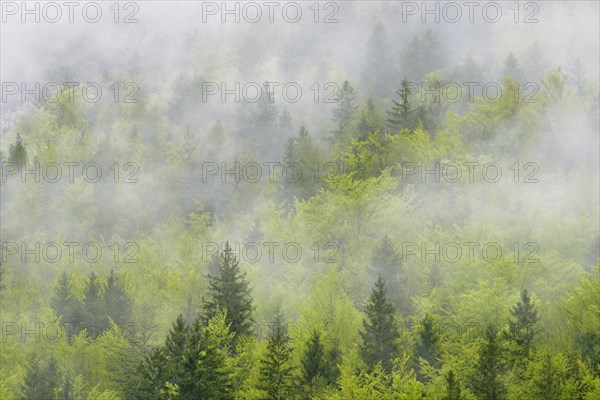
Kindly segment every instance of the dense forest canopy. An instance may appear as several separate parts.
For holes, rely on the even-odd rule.
[[[0,227],[0,399],[116,400],[121,399],[303,399],[325,400],[600,399],[599,3],[586,1],[510,2],[173,2],[2,3]]]

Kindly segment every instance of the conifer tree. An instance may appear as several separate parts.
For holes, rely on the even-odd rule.
[[[461,393],[461,388],[460,383],[452,370],[450,370],[445,377],[446,386],[446,394],[442,400],[463,400],[464,397]]]
[[[511,314],[512,318],[509,319],[509,325],[508,330],[504,333],[506,338],[515,345],[514,356],[519,359],[525,359],[529,357],[537,333],[536,324],[539,319],[537,312],[526,289],[522,289],[520,297],[520,301],[511,310]]]
[[[89,336],[95,338],[101,335],[108,327],[108,321],[106,317],[106,311],[102,295],[103,288],[101,283],[99,282],[96,273],[92,272],[89,277],[84,299],[84,324],[83,328],[86,328]]]
[[[435,319],[430,314],[426,314],[424,318],[421,321],[418,333],[418,343],[416,348],[415,355],[424,359],[432,366],[438,366],[438,362],[436,358],[438,353],[439,337],[437,330],[437,325]]]
[[[74,298],[71,292],[71,287],[70,280],[66,272],[63,272],[60,277],[58,285],[55,289],[52,297],[50,301],[50,305],[55,312],[57,316],[61,318],[61,323],[65,325],[66,329],[70,329],[68,339],[71,340],[72,336],[76,335],[85,327],[81,326],[84,315],[83,305],[78,299]]]
[[[391,297],[397,309],[402,313],[410,313],[410,300],[407,292],[406,283],[406,276],[402,262],[402,258],[391,239],[386,235],[379,243],[373,253],[370,271],[374,277],[382,277],[386,283],[389,293],[393,294]]]
[[[279,129],[282,135],[286,135],[290,133],[292,130],[292,122],[290,114],[287,108],[284,108],[281,114],[279,121]]]
[[[365,86],[365,91],[370,92],[379,97],[388,97],[392,92],[390,89],[390,84],[396,74],[396,70],[394,66],[390,55],[388,37],[387,31],[383,25],[379,23],[374,28],[371,35],[368,40],[367,45],[365,68],[363,72],[362,81]]]
[[[446,52],[443,44],[437,35],[432,30],[428,30],[420,35],[416,35],[413,39],[407,46],[402,56],[401,71],[404,76],[411,82],[419,83],[427,73],[441,69],[443,69],[446,63]]]
[[[282,197],[286,199],[289,206],[293,204],[295,198],[300,200],[307,199],[317,193],[319,186],[318,166],[319,160],[319,152],[317,147],[312,143],[312,139],[308,131],[303,124],[302,124],[296,136],[289,138],[282,161],[282,167],[285,172],[285,178],[281,184]]]
[[[17,133],[15,145],[11,144],[9,148],[9,153],[7,161],[13,163],[21,164],[27,162],[27,151],[25,146],[22,141],[20,133]]]
[[[277,129],[279,121],[278,115],[279,113],[275,100],[274,92],[268,82],[264,82],[261,96],[255,104],[253,108],[251,129],[254,131],[252,133],[258,145],[258,149],[267,155],[273,155],[274,152],[280,156],[284,142],[280,140],[286,136],[277,134]]]
[[[402,80],[401,87],[396,92],[399,100],[393,99],[391,110],[387,111],[388,117],[387,121],[388,125],[388,132],[397,133],[404,129],[412,129],[415,127],[414,114],[409,102],[409,98],[413,93],[409,83],[406,78]]]
[[[330,385],[334,385],[337,383],[340,373],[339,365],[343,364],[342,363],[342,354],[340,346],[338,339],[334,339],[326,352],[325,359],[325,369],[324,374],[325,382]]]
[[[214,276],[209,274],[209,299],[203,301],[204,313],[204,320],[207,322],[214,317],[221,310],[226,312],[226,321],[231,332],[235,333],[236,336],[248,336],[252,335],[253,323],[252,315],[253,307],[253,302],[249,285],[245,278],[246,274],[241,272],[239,268],[239,264],[228,242],[227,242],[220,256],[220,260],[218,266],[218,273]]]
[[[484,341],[479,350],[474,387],[476,394],[483,400],[499,400],[504,398],[505,390],[504,386],[501,380],[501,376],[503,368],[503,357],[501,344],[498,335],[498,331],[494,324],[488,323],[484,335]]]
[[[272,400],[281,400],[290,398],[290,394],[293,386],[293,377],[292,372],[294,368],[292,364],[292,349],[289,343],[290,340],[286,332],[285,326],[281,324],[277,324],[274,328],[268,340],[267,345],[266,353],[261,362],[260,370],[261,374],[261,387],[267,394],[267,399]]]
[[[355,94],[354,90],[348,81],[344,81],[336,97],[336,105],[333,110],[333,119],[337,126],[336,130],[332,133],[334,133],[333,139],[345,139],[355,112],[358,107],[354,104]]]
[[[380,276],[372,290],[372,293],[365,307],[365,317],[363,321],[363,328],[360,333],[362,340],[360,347],[360,351],[362,358],[367,365],[372,369],[377,363],[381,362],[382,368],[389,373],[392,368],[392,361],[398,354],[399,349],[396,341],[399,337],[399,330],[395,315],[395,308],[387,296],[387,292],[384,280]]]
[[[164,349],[161,355],[158,354],[154,357],[164,357],[167,367],[168,376],[171,383],[176,383],[180,381],[180,378],[183,371],[183,364],[186,350],[189,344],[189,329],[184,320],[182,314],[179,314],[172,326],[165,341]]]
[[[183,363],[183,371],[180,388],[181,399],[233,400],[232,376],[227,360],[231,336],[220,309],[214,315],[205,326],[201,318],[197,319],[190,331],[189,343],[185,351]],[[226,331],[224,335],[216,335],[214,327],[215,321],[221,321]]]
[[[515,56],[512,50],[508,55],[506,59],[504,64],[504,68],[502,74],[502,78],[510,77],[512,81],[517,82],[515,83],[520,83],[522,78],[522,73]]]
[[[308,340],[306,349],[301,359],[302,369],[302,379],[305,384],[310,384],[313,379],[319,376],[323,377],[326,373],[326,368],[324,348],[319,331],[314,330]]]
[[[169,369],[170,366],[163,347],[153,348],[138,367],[137,374],[132,380],[132,384],[127,392],[128,398],[132,398],[138,400],[162,400],[161,391],[165,389],[166,382],[173,383]]]
[[[359,122],[358,120],[357,130],[359,134],[359,140],[366,140],[369,134],[369,133],[378,131],[383,133],[385,126],[385,121],[384,112],[380,112],[377,107],[375,100],[371,94],[367,98],[364,106],[360,113]]]
[[[23,400],[40,399],[55,399],[59,388],[61,380],[61,374],[55,359],[51,358],[44,362],[39,360],[34,353],[29,360],[23,383],[21,387]]]
[[[118,326],[123,327],[130,321],[131,315],[131,300],[120,281],[118,274],[115,274],[113,270],[111,270],[103,295],[107,316],[111,318]]]

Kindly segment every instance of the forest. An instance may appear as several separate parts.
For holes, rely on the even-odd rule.
[[[101,2],[102,18],[96,25],[75,11],[74,20],[48,21],[51,12],[38,4],[39,21],[20,13],[26,3],[2,3],[2,101],[0,151],[0,399],[130,400],[600,400],[600,224],[599,3],[586,1],[500,2],[497,21],[476,9],[472,20],[449,21],[449,7],[440,2],[270,2],[302,10],[295,21],[277,8],[269,21],[264,2]],[[254,20],[254,3],[263,16]]]

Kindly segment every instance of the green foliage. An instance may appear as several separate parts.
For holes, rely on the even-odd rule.
[[[438,366],[439,364],[437,359],[439,351],[439,326],[435,318],[427,313],[421,321],[418,332],[418,341],[415,350],[415,356],[423,359],[429,364],[433,366]]]
[[[446,385],[446,394],[442,400],[463,400],[464,398],[461,392],[461,387],[460,383],[457,379],[456,376],[452,370],[450,370],[445,377]]]
[[[27,151],[25,146],[19,133],[17,133],[15,145],[11,144],[9,149],[9,153],[7,161],[11,163],[15,163],[20,164],[27,162]]]
[[[57,362],[54,358],[44,361],[40,361],[34,353],[30,359],[28,365],[27,370],[22,387],[22,400],[39,399],[53,399],[57,396],[60,389],[61,377]]]
[[[293,372],[295,368],[292,361],[292,353],[293,349],[290,345],[290,339],[287,334],[285,325],[277,324],[267,341],[266,352],[264,357],[261,361],[261,387],[267,395],[265,399],[281,400],[289,398],[293,390]]]
[[[210,298],[204,301],[204,320],[208,321],[215,317],[223,309],[226,313],[226,321],[230,326],[230,330],[238,336],[247,336],[252,335],[253,324],[252,319],[252,309],[253,311],[252,299],[248,283],[245,278],[246,274],[240,271],[239,264],[229,243],[226,244],[220,256],[217,275],[208,275],[209,281],[209,292]]]
[[[488,323],[485,330],[484,339],[480,346],[477,363],[477,371],[473,385],[476,392],[482,400],[498,400],[504,398],[506,390],[502,381],[503,363],[503,350],[498,333],[498,329],[494,324]]]
[[[354,90],[348,81],[344,81],[339,91],[335,100],[336,101],[336,105],[333,110],[333,119],[337,126],[337,128],[334,132],[333,140],[345,140],[348,134],[349,134],[348,129],[351,125],[355,113],[358,107],[354,104],[355,96],[355,92]]]
[[[511,313],[512,317],[509,321],[509,326],[505,336],[509,341],[515,345],[515,357],[518,359],[528,358],[535,339],[538,332],[536,327],[539,317],[528,293],[526,289],[522,289],[519,303],[511,309]]]
[[[399,350],[397,342],[399,335],[399,331],[395,313],[395,308],[387,296],[387,290],[383,279],[379,277],[372,291],[372,293],[364,309],[365,313],[365,318],[363,321],[363,328],[360,333],[362,340],[360,347],[361,355],[364,362],[371,368],[380,363],[384,371],[390,372],[392,368],[392,361],[398,354]]]

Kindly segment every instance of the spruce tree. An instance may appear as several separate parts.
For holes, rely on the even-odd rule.
[[[476,394],[483,400],[496,400],[503,399],[505,394],[505,389],[501,380],[501,376],[503,369],[503,357],[501,344],[498,335],[498,331],[494,324],[488,323],[484,335],[484,341],[479,350],[476,370],[477,374],[475,378],[474,387]]]
[[[317,330],[313,330],[306,345],[306,349],[301,359],[302,371],[302,377],[303,383],[309,385],[313,379],[319,376],[324,377],[326,374],[326,370],[325,353],[320,334]]]
[[[365,67],[363,71],[362,81],[365,86],[364,88],[366,92],[370,92],[379,97],[387,97],[392,93],[390,89],[390,83],[394,78],[397,73],[391,58],[387,32],[384,26],[379,23],[374,28],[371,35],[368,40],[367,47]]]
[[[56,393],[59,389],[62,378],[56,361],[53,357],[44,362],[40,361],[34,353],[28,361],[27,369],[25,375],[23,383],[21,387],[23,400],[42,399],[52,399],[56,398]]]
[[[520,297],[520,301],[511,310],[512,318],[509,319],[509,330],[505,332],[505,336],[515,347],[513,356],[517,359],[524,359],[529,358],[535,339],[537,333],[536,324],[539,319],[537,312],[526,289],[522,289]]]
[[[280,188],[282,197],[286,200],[288,206],[292,206],[295,199],[302,200],[307,199],[316,194],[319,188],[319,170],[316,166],[319,162],[319,149],[312,143],[312,139],[308,131],[303,124],[302,124],[296,136],[289,138],[282,161],[282,168],[286,173],[285,178],[281,184]]]
[[[452,370],[450,370],[445,377],[446,386],[446,394],[442,400],[463,400],[464,398],[461,392],[461,388],[460,383],[456,377],[456,376]]]
[[[536,362],[527,365],[533,368],[531,382],[531,393],[535,399],[554,400],[564,399],[563,389],[566,378],[566,373],[569,368],[567,365],[561,365],[560,361],[556,359],[552,353],[547,351],[542,351],[537,356]]]
[[[405,129],[412,129],[415,127],[414,114],[409,102],[409,98],[413,93],[409,83],[405,77],[402,81],[401,86],[396,92],[398,100],[392,98],[392,103],[391,110],[387,111],[388,117],[387,121],[388,125],[387,131],[393,133],[398,133]]]
[[[387,292],[384,280],[380,276],[372,290],[372,293],[365,307],[365,312],[366,316],[363,321],[363,328],[360,332],[362,342],[360,345],[360,351],[362,358],[367,365],[372,369],[377,363],[381,362],[382,368],[389,373],[392,368],[392,361],[398,354],[399,349],[396,341],[399,337],[399,330],[395,315],[395,308],[387,296]]]
[[[122,328],[129,322],[131,317],[131,299],[125,290],[122,283],[117,273],[116,275],[112,269],[108,278],[106,286],[103,296],[107,316],[111,318],[118,326]]]
[[[178,383],[184,370],[183,366],[186,349],[187,349],[190,341],[189,334],[189,329],[184,320],[182,314],[179,314],[172,326],[165,341],[164,350],[162,355],[165,359],[167,368],[168,376],[171,383]]]
[[[333,119],[337,126],[333,138],[334,141],[338,139],[344,140],[349,132],[348,131],[351,122],[358,107],[354,104],[355,94],[354,90],[348,81],[344,81],[336,97],[336,105],[333,110]]]
[[[292,364],[292,349],[289,343],[290,339],[287,335],[285,326],[281,324],[277,324],[274,328],[272,333],[268,339],[266,353],[264,357],[261,361],[260,371],[261,375],[261,387],[267,394],[267,399],[272,400],[281,400],[290,398],[291,390],[293,386],[293,377],[292,372],[294,368]]]
[[[369,270],[374,277],[382,277],[386,283],[389,293],[392,293],[391,297],[398,311],[404,314],[410,312],[410,299],[407,292],[406,276],[402,262],[402,258],[391,239],[386,235],[378,244],[373,253]]]
[[[373,96],[369,95],[366,100],[365,108],[361,110],[357,128],[359,135],[359,140],[366,140],[369,133],[378,131],[383,132],[385,125],[385,119],[377,109]]]
[[[403,75],[407,77],[412,82],[416,83],[421,81],[425,74],[444,68],[446,63],[446,51],[443,44],[437,35],[432,30],[428,30],[420,35],[416,35],[413,39],[407,46],[402,56],[401,70]]]
[[[66,327],[72,327],[72,330],[69,331],[69,335],[75,335],[83,328],[81,324],[83,316],[83,304],[78,300],[74,298],[71,292],[71,287],[70,280],[66,272],[63,272],[60,277],[59,282],[50,301],[50,305]],[[70,336],[67,339],[71,340]]]
[[[435,319],[430,314],[426,314],[424,318],[421,321],[418,333],[418,343],[416,347],[415,355],[424,359],[432,366],[437,367],[439,363],[437,359],[439,342],[439,336],[437,330],[437,325]]]
[[[190,331],[190,340],[186,349],[182,366],[183,371],[180,387],[180,398],[188,400],[202,399],[213,400],[233,400],[232,376],[227,361],[229,343],[222,343],[211,328],[211,323],[222,316],[219,309],[214,318],[209,321],[207,325],[203,323],[201,317],[197,319]]]
[[[284,108],[281,114],[279,121],[279,129],[281,133],[281,135],[285,136],[291,132],[292,132],[292,122],[290,114],[287,109],[288,108]]]
[[[139,400],[161,400],[164,398],[160,392],[165,389],[166,382],[173,383],[169,370],[169,364],[163,347],[157,347],[148,354],[138,368],[136,376],[132,379],[132,383],[126,393],[128,398]]]
[[[15,145],[11,144],[9,148],[9,153],[7,161],[11,163],[15,163],[20,164],[27,162],[27,151],[20,135],[20,133],[17,133]]]
[[[506,59],[504,64],[504,68],[502,72],[502,78],[510,77],[512,81],[516,82],[517,84],[521,82],[522,77],[522,73],[515,56],[512,50],[508,55]]]
[[[253,109],[251,129],[259,150],[262,154],[271,156],[276,155],[280,155],[284,143],[280,140],[286,136],[277,134],[277,129],[279,121],[279,112],[276,104],[273,90],[268,82],[264,82],[262,90],[262,95],[254,105]]]
[[[325,382],[330,385],[334,385],[337,383],[340,373],[339,365],[343,364],[342,363],[342,354],[339,341],[336,337],[332,342],[326,352],[325,359],[325,369],[324,374]]]
[[[203,300],[204,318],[206,323],[221,311],[226,311],[226,321],[230,326],[230,330],[237,336],[248,336],[252,335],[253,325],[252,315],[253,305],[250,288],[248,283],[245,278],[246,274],[241,272],[239,268],[239,264],[228,242],[227,242],[220,256],[217,275],[208,275],[209,283],[209,300]]]
[[[98,280],[97,276],[93,271],[89,277],[84,299],[84,323],[83,328],[87,329],[88,335],[93,338],[100,336],[108,327],[108,321],[106,317],[106,310],[102,296],[103,286]]]

